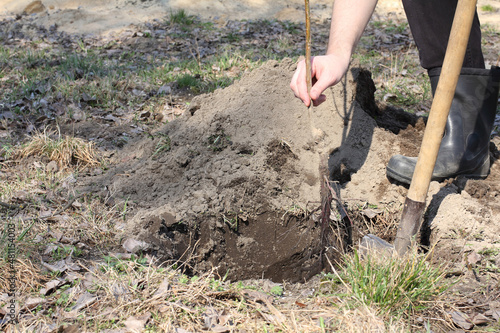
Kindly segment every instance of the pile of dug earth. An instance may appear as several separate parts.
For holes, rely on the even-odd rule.
[[[88,178],[87,183],[96,190],[106,187],[115,200],[134,204],[134,215],[127,224],[128,237],[148,244],[149,249],[165,260],[189,260],[189,267],[195,271],[204,271],[216,267],[221,275],[227,274],[231,280],[265,277],[277,281],[302,281],[323,270],[320,213],[320,166],[328,160],[330,180],[336,184],[343,204],[349,207],[369,204],[380,211],[390,210],[399,216],[407,189],[388,180],[384,168],[393,154],[417,154],[425,122],[400,112],[380,110],[373,99],[374,88],[369,72],[353,64],[343,81],[326,92],[327,102],[309,112],[292,94],[288,85],[296,65],[291,60],[270,61],[225,89],[195,98],[183,116],[165,125],[152,135],[128,144],[114,156],[114,163],[105,174]],[[437,251],[448,256],[461,253],[464,242],[457,236],[459,232],[475,236],[469,239],[470,249],[498,245],[500,234],[499,165],[494,161],[490,176],[485,180],[458,179],[441,184],[432,182],[428,199],[429,203],[424,224],[431,227],[434,240],[438,240]],[[491,144],[492,158],[498,157],[496,146]]]

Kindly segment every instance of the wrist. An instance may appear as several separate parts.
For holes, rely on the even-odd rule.
[[[324,55],[329,58],[331,62],[335,63],[336,67],[340,68],[344,72],[346,71],[348,67],[350,62],[351,54],[350,52],[342,52],[337,49],[336,50],[329,52],[328,52]]]

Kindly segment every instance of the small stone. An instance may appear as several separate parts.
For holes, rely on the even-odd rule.
[[[138,253],[136,252],[147,250],[150,246],[148,243],[130,238],[129,238],[122,244],[123,248],[129,252],[134,253]]]
[[[44,238],[42,237],[44,236],[42,236],[38,234],[38,236],[37,234],[33,240],[34,243],[38,243],[42,242]]]
[[[482,256],[475,251],[474,251],[468,255],[467,260],[468,264],[473,265],[475,265],[482,260]]]
[[[86,116],[84,111],[80,109],[77,105],[73,104],[71,104],[68,106],[68,110],[67,112],[68,116],[72,119],[76,121],[82,121],[86,119]]]
[[[58,165],[56,161],[52,161],[48,163],[46,167],[46,171],[51,172],[57,172],[59,169]]]
[[[164,85],[159,88],[158,93],[159,95],[163,95],[163,94],[167,95],[172,93],[172,89],[171,87],[167,85]]]
[[[34,14],[42,12],[46,10],[46,8],[43,4],[42,1],[37,0],[32,2],[27,6],[25,8],[23,12],[27,14],[28,15]]]
[[[322,130],[318,128],[313,128],[312,131],[314,140],[317,141],[321,141],[325,136],[325,132]]]

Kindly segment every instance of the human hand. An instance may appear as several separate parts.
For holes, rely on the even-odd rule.
[[[336,84],[339,82],[347,70],[349,63],[349,59],[334,54],[312,57],[311,61],[312,79],[313,83],[309,96],[307,92],[306,71],[305,60],[300,61],[294,74],[291,81],[290,86],[297,98],[301,99],[306,106],[309,106],[312,100],[314,106],[318,106],[326,100],[326,97],[323,93],[327,88]]]

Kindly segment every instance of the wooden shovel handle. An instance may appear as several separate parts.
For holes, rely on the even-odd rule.
[[[306,76],[307,88],[308,96],[310,96],[310,92],[312,85],[311,59],[311,28],[310,9],[309,0],[305,0],[305,18],[306,30],[305,53],[306,72]]]
[[[475,12],[477,0],[460,0],[458,2],[447,48],[439,80],[432,104],[418,159],[408,194],[408,197],[415,201],[425,202],[429,186],[447,119],[454,96],[456,87],[462,66]]]
[[[459,0],[457,5],[440,77],[432,104],[420,151],[409,190],[395,242],[395,247],[399,254],[404,253],[420,228],[420,222],[425,206],[426,198],[450,108],[452,103],[464,58],[469,38],[476,7],[477,0]]]

